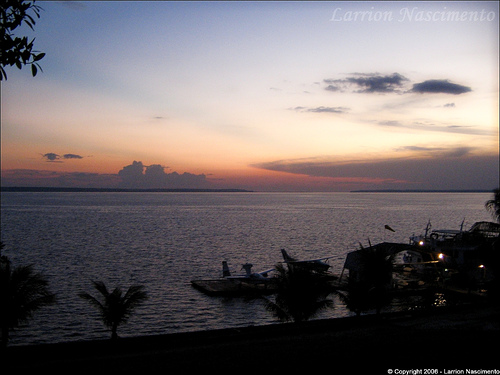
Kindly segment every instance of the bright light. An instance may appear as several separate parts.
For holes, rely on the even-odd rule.
[[[439,259],[444,259],[444,254],[442,253],[441,252],[438,256]]]
[[[419,240],[419,245],[422,246],[424,245],[424,241],[422,239],[420,242]]]
[[[486,267],[482,264],[478,266],[480,267],[478,268],[484,268]]]

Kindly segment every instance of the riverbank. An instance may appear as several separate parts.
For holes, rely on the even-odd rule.
[[[14,373],[53,371],[75,374],[80,373],[117,371],[135,373],[142,371],[146,373],[174,371],[205,371],[212,370],[220,372],[266,372],[274,370],[287,370],[330,371],[348,374],[353,373],[387,374],[390,369],[425,369],[434,368],[440,371],[451,369],[500,369],[500,362],[497,358],[500,333],[500,307],[479,304],[449,308],[438,308],[428,311],[397,313],[312,321],[302,324],[277,324],[262,326],[120,339],[115,343],[105,340],[7,348],[3,353],[8,368]]]

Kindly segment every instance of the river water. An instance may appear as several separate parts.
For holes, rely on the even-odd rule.
[[[51,291],[57,295],[57,303],[41,309],[27,325],[12,332],[10,345],[18,345],[108,338],[109,334],[88,302],[78,297],[79,292],[94,293],[91,280],[103,280],[110,290],[119,285],[124,291],[132,284],[144,284],[149,298],[118,331],[120,336],[152,335],[276,323],[261,299],[209,297],[191,287],[190,280],[198,278],[215,278],[221,276],[221,261],[227,260],[233,272],[239,273],[243,263],[252,262],[254,271],[269,269],[282,260],[280,249],[286,249],[292,256],[302,259],[333,256],[329,261],[334,273],[340,274],[347,252],[359,249],[359,242],[365,246],[384,241],[407,242],[411,234],[421,234],[430,219],[433,229],[459,229],[463,221],[466,230],[476,221],[491,221],[491,217],[484,207],[484,203],[493,196],[489,193],[144,193],[6,192],[1,194],[1,239],[5,246],[2,253],[10,258],[14,266],[31,264],[48,279]],[[338,299],[334,308],[324,311],[318,318],[340,317],[353,315]],[[395,232],[383,228],[388,224]]]

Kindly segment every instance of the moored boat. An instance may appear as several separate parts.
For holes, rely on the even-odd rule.
[[[222,264],[223,268],[222,277],[215,279],[197,279],[191,280],[191,285],[195,288],[209,295],[238,295],[261,294],[269,294],[275,291],[274,281],[272,277],[269,277],[270,272],[274,271],[275,268],[256,273],[252,272],[253,265],[250,263],[243,264],[242,269],[245,269],[245,274],[239,275],[232,275],[228,266],[227,261],[223,261]]]

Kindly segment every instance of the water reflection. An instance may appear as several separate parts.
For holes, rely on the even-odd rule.
[[[447,293],[440,291],[429,290],[416,295],[407,295],[393,298],[391,305],[391,309],[395,311],[413,311],[426,310],[432,308],[451,306],[455,306],[460,303],[464,303],[464,298],[460,299],[452,293]]]

